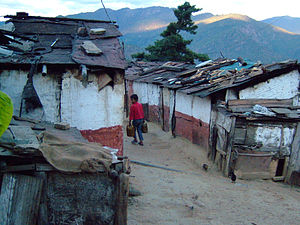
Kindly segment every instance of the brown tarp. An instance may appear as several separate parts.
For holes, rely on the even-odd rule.
[[[39,138],[43,141],[39,149],[42,153],[44,157],[52,166],[61,171],[66,172],[103,172],[103,168],[108,174],[112,160],[112,156],[110,151],[104,148],[100,144],[69,141],[49,132],[43,132]]]

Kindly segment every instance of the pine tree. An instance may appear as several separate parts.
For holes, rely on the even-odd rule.
[[[208,56],[205,54],[199,54],[194,52],[187,47],[193,40],[186,40],[181,36],[180,32],[186,32],[195,35],[197,27],[191,19],[192,13],[202,10],[195,7],[195,5],[191,6],[189,2],[186,2],[182,5],[178,6],[178,8],[174,10],[174,14],[177,18],[177,22],[171,22],[167,27],[160,35],[162,39],[155,41],[154,44],[149,46],[144,49],[150,53],[148,54],[144,52],[141,53],[133,54],[132,57],[138,60],[153,61],[182,61],[189,62],[193,63],[195,59],[202,61],[209,60]]]

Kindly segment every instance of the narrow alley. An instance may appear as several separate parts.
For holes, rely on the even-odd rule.
[[[143,195],[135,197],[130,197],[128,209],[128,225],[138,225],[159,224],[163,225],[174,224],[202,224],[224,225],[235,224],[251,225],[260,224],[297,224],[300,220],[300,189],[281,183],[275,183],[269,180],[253,181],[238,180],[233,184],[229,178],[223,177],[221,173],[206,159],[206,152],[195,145],[180,137],[174,138],[168,133],[163,132],[157,124],[149,123],[149,133],[145,135],[145,146],[131,145],[131,138],[125,137],[125,154],[132,160],[185,171],[187,173],[174,172],[135,164],[131,164],[132,170],[130,178],[130,183],[132,187],[140,191]],[[209,164],[208,172],[202,169],[203,162]]]

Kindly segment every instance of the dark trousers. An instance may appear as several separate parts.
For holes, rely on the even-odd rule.
[[[143,138],[142,131],[143,119],[136,119],[138,120],[133,120],[133,122],[132,123],[135,129],[133,130],[135,130],[134,135],[134,139],[137,140],[136,134],[136,130],[137,131],[140,141],[141,141],[145,140]]]

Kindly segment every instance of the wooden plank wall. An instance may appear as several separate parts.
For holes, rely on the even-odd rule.
[[[0,201],[0,224],[3,225],[13,225],[11,224],[30,225],[35,224],[38,216],[39,207],[41,195],[43,181],[41,178],[33,176],[27,176],[19,174],[5,173],[3,177],[3,181],[1,190]]]

